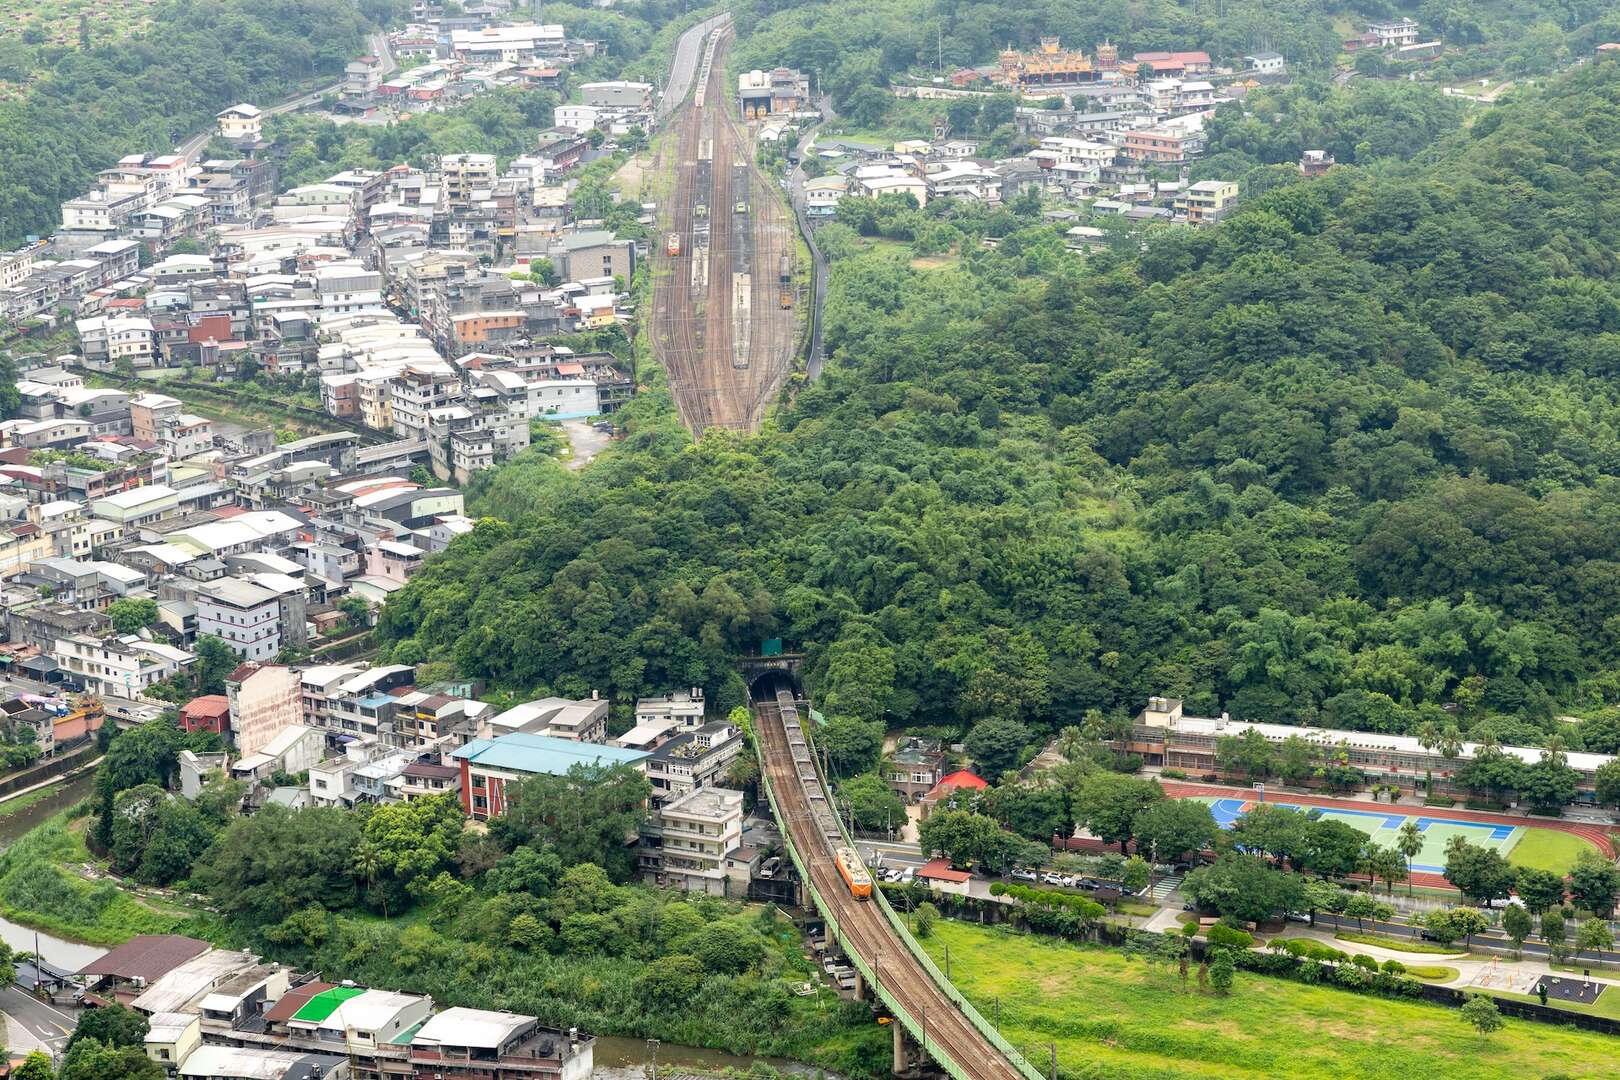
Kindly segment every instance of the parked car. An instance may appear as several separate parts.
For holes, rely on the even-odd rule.
[[[780,857],[772,856],[761,865],[760,872],[760,878],[769,878],[773,877],[780,867],[782,861]]]
[[[1054,872],[1047,872],[1040,877],[1043,883],[1050,885],[1061,885],[1063,881],[1062,877],[1058,874]]]
[[[1016,880],[1038,883],[1040,878],[1034,871],[1026,869],[1016,869],[1011,872],[1011,877]]]

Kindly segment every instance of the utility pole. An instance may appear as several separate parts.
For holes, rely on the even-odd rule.
[[[1055,1041],[1050,1044],[1051,1080],[1058,1080],[1057,1060],[1055,1046]]]
[[[946,978],[950,979],[950,954],[948,944],[944,948],[945,972]]]

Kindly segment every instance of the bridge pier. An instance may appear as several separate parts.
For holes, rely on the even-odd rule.
[[[909,1072],[909,1062],[906,1050],[906,1037],[903,1025],[896,1019],[891,1024],[893,1038],[892,1051],[892,1073],[896,1076],[901,1076]]]

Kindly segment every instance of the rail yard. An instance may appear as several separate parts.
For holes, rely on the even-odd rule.
[[[793,226],[769,182],[753,162],[753,139],[737,118],[724,67],[732,31],[724,25],[707,35],[692,101],[680,104],[674,116],[676,166],[674,196],[663,206],[664,256],[654,269],[653,349],[667,372],[682,421],[696,434],[715,427],[746,431],[756,429],[791,368],[795,322],[792,300]]]

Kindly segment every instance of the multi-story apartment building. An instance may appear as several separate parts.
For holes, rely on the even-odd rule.
[[[59,667],[77,678],[88,692],[101,696],[138,697],[153,684],[172,677],[193,663],[195,658],[189,653],[161,643],[143,641],[135,637],[99,639],[82,635],[72,635],[56,640],[52,656]]]
[[[489,154],[466,153],[441,156],[439,163],[444,198],[451,205],[466,205],[470,203],[475,192],[487,192],[493,189],[498,173],[496,156]]]
[[[288,667],[247,662],[237,667],[225,680],[236,749],[244,757],[255,754],[273,742],[285,729],[303,725],[300,674]]]
[[[227,577],[199,586],[195,600],[199,634],[217,637],[246,660],[271,660],[282,649],[281,616],[281,600],[276,592],[241,578]]]
[[[697,788],[665,802],[643,827],[637,862],[646,882],[674,889],[720,896],[727,895],[727,855],[741,845],[743,808],[742,792],[721,788]]]
[[[681,734],[657,747],[647,758],[644,769],[652,789],[650,803],[655,809],[670,800],[698,789],[720,786],[727,768],[744,747],[738,728],[722,721],[711,723]]]
[[[448,406],[461,395],[460,377],[448,365],[428,367],[412,365],[401,370],[389,383],[389,412],[393,431],[403,439],[426,439],[431,426],[430,411]]]

